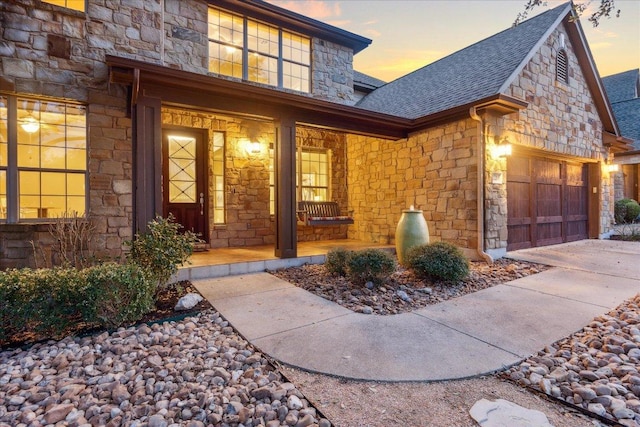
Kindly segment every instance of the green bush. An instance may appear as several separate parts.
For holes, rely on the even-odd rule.
[[[347,263],[347,276],[352,283],[362,285],[370,281],[377,285],[383,282],[384,278],[395,270],[395,260],[388,252],[378,249],[366,249],[364,250],[352,252],[348,258]]]
[[[325,263],[325,267],[330,273],[335,274],[342,276],[346,276],[347,272],[347,263],[352,251],[347,250],[343,248],[337,248],[335,249],[331,249],[327,254]]]
[[[192,253],[195,243],[199,242],[198,238],[192,231],[180,232],[182,225],[175,222],[175,218],[170,214],[168,218],[157,217],[148,223],[148,231],[144,235],[136,234],[135,239],[126,243],[132,248],[127,255],[128,261],[136,264],[145,269],[152,275],[158,290],[168,282],[171,276],[177,272],[179,266],[184,264]]]
[[[81,288],[83,284],[83,276],[76,270],[57,267],[53,269],[39,270],[23,269],[0,272],[0,339],[5,339],[9,336],[28,331],[49,336],[55,336],[67,329],[71,325],[81,320],[81,314],[77,303],[81,300]]]
[[[89,327],[106,326],[113,327],[138,320],[153,308],[155,284],[149,280],[143,269],[133,264],[123,265],[111,263],[79,270],[74,268],[32,269],[9,270],[0,273],[0,343],[6,342],[13,337],[58,337],[62,334],[74,331],[78,325]]]
[[[637,219],[640,214],[640,206],[637,201],[632,199],[626,198],[616,201],[614,205],[614,210],[615,220],[617,224],[631,224]]]
[[[154,309],[156,287],[152,279],[148,278],[143,269],[135,264],[122,265],[114,263],[106,263],[102,265],[89,268],[85,271],[86,286],[83,293],[83,312],[85,320],[89,323],[109,327],[114,327],[139,320],[143,315]]]
[[[455,282],[463,279],[467,277],[469,273],[469,261],[457,247],[451,244],[444,242],[436,242],[430,244],[422,245],[409,249],[406,256],[406,264],[416,275],[430,279],[437,279],[449,282]]]

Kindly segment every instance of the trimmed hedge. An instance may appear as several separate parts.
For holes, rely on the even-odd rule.
[[[615,220],[617,224],[630,224],[634,222],[640,215],[640,206],[637,201],[632,199],[626,198],[616,201],[614,205],[614,212]]]
[[[469,261],[460,250],[454,245],[444,242],[436,242],[430,244],[422,245],[411,248],[407,253],[406,258],[406,263],[408,267],[414,271],[416,275],[430,279],[439,279],[448,282],[456,282],[465,279],[469,273]]]
[[[352,251],[341,248],[336,248],[330,250],[327,254],[325,263],[325,267],[330,273],[339,275],[340,276],[347,276],[347,264],[348,260],[351,255]]]
[[[364,249],[366,250],[355,251],[351,253],[346,261],[346,273],[349,280],[354,284],[361,285],[371,282],[376,285],[381,284],[387,276],[394,272],[396,267],[395,261],[392,255],[385,251],[378,249]]]
[[[113,327],[138,320],[146,313],[152,310],[154,306],[155,285],[143,269],[134,264],[105,263],[101,265],[79,270],[74,268],[32,269],[17,269],[0,272],[0,343],[5,342],[12,337],[33,334],[39,337],[58,337],[80,323],[87,327]]]

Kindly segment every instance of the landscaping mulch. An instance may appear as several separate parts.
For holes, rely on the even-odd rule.
[[[413,272],[399,265],[396,271],[389,276],[380,286],[361,286],[352,284],[347,278],[329,273],[323,265],[307,265],[271,271],[270,273],[299,287],[356,312],[368,314],[390,315],[413,311],[431,304],[436,304],[444,301],[543,271],[549,268],[545,265],[508,259],[498,259],[491,264],[484,262],[470,262],[470,275],[464,280],[453,283],[429,280],[417,277]]]

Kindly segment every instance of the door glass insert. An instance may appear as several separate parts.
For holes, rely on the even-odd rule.
[[[175,136],[168,135],[168,170],[169,201],[172,203],[197,203],[196,169],[196,139],[193,137]]]

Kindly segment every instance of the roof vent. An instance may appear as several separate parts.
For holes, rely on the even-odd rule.
[[[560,50],[557,55],[556,64],[556,80],[564,83],[568,83],[568,59],[565,50]]]

